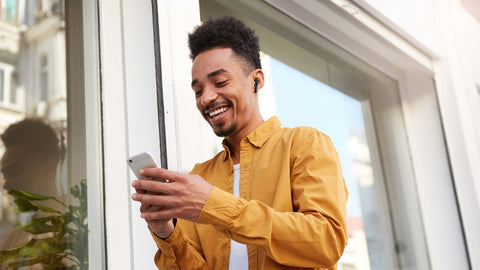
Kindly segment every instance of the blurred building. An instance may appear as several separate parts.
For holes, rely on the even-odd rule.
[[[66,102],[65,27],[63,1],[43,0],[34,1],[24,0],[8,0],[1,2],[0,25],[0,74],[0,110],[1,120],[0,127],[2,131],[8,124],[27,116],[35,116],[58,122],[59,127],[66,119]]]
[[[371,269],[370,264],[367,245],[367,240],[365,236],[365,231],[363,225],[362,218],[356,217],[347,217],[348,231],[348,243],[345,250],[344,254],[339,262],[338,266],[338,270],[367,270]]]

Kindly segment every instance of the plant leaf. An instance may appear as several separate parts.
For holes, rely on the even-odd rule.
[[[23,248],[30,246],[35,244],[37,240],[35,239],[31,239],[31,240],[25,243],[13,248],[7,249],[2,250],[0,253],[0,263],[5,263],[14,260],[14,259],[22,256],[21,253]]]
[[[42,264],[42,269],[66,269],[66,266],[60,261],[62,260],[64,256],[55,256],[45,255],[47,256],[36,257],[38,258],[26,259],[20,260],[20,261],[9,264],[9,268],[16,269],[20,267],[34,265],[40,263]]]
[[[12,207],[15,212],[19,213],[23,213],[33,211],[37,211],[39,208],[31,203],[30,201],[24,199],[20,199],[18,198],[14,200],[14,206]]]
[[[17,212],[41,211],[51,215],[32,219],[28,221],[17,224],[17,228],[35,235],[41,235],[37,238],[34,238],[30,241],[17,247],[0,251],[0,263],[9,263],[9,267],[15,269],[22,266],[35,265],[33,264],[42,263],[42,269],[49,269],[53,270],[64,269],[77,269],[84,270],[88,269],[88,229],[87,208],[88,204],[87,197],[87,182],[83,178],[79,184],[71,188],[71,195],[79,200],[79,204],[75,205],[74,204],[68,205],[55,198],[17,190],[12,190],[8,193],[15,199],[15,205]],[[36,201],[45,201],[48,200],[53,200],[65,207],[60,210],[37,203]],[[63,263],[68,262],[68,267]]]
[[[80,198],[80,189],[78,185],[73,186],[70,190],[72,192],[70,193],[74,196],[72,197],[79,198]]]
[[[76,206],[70,205],[68,206],[69,210],[72,214],[75,213],[79,212],[81,210],[80,206]]]
[[[40,201],[51,200],[55,201],[64,206],[66,205],[63,202],[52,196],[45,196],[33,193],[15,189],[13,189],[8,192],[8,194],[17,199],[21,199],[29,201]]]
[[[81,201],[81,205],[85,205],[86,207],[87,199],[88,199],[87,195],[87,183],[86,179],[82,179],[80,185],[81,183],[81,195],[80,199]]]
[[[41,248],[51,254],[63,253],[67,247],[65,239],[58,239],[51,237],[53,238],[47,238],[37,239]]]
[[[51,199],[56,200],[56,198],[54,197],[50,197],[37,194],[24,191],[20,190],[12,189],[7,193],[14,197],[19,199],[32,200],[47,200]]]
[[[14,204],[15,204],[13,208],[15,212],[21,213],[40,210],[49,213],[56,213],[61,214],[61,212],[50,207],[35,203],[26,199],[21,198],[17,198],[16,200],[15,198]]]
[[[43,205],[32,202],[30,203],[33,205],[44,212],[51,213],[55,213],[62,214],[62,212],[53,208]]]
[[[0,252],[0,264],[3,263],[9,262],[18,257],[18,253],[19,253],[22,246],[18,247],[17,247],[9,249],[5,249],[1,251]]]
[[[39,263],[40,263],[45,259],[42,257],[38,257],[40,258],[26,259],[20,260],[16,262],[12,263],[9,264],[9,268],[14,269],[16,269],[20,267],[32,265]]]
[[[60,216],[46,216],[48,217],[37,218],[23,222],[19,223],[15,226],[23,230],[31,233],[36,235],[45,233],[54,232],[60,232],[64,229],[63,218]]]
[[[27,245],[26,245],[20,249],[20,251],[18,255],[19,257],[30,258],[34,258],[42,256],[45,252],[41,246],[36,243],[38,243],[38,239],[31,239],[35,241],[33,242],[32,242]]]

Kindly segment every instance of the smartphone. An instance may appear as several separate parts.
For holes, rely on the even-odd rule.
[[[141,169],[148,167],[158,167],[158,166],[155,161],[151,154],[147,152],[144,152],[137,155],[127,158],[127,162],[131,169],[134,173],[137,178],[137,179],[141,179],[144,177],[139,173]],[[160,179],[156,178],[155,180],[166,182],[164,179]]]

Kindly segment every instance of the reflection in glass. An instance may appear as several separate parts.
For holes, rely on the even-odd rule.
[[[370,157],[370,150],[367,142],[361,102],[346,95],[335,89],[271,57],[265,55],[262,59],[262,65],[270,67],[271,71],[271,84],[274,89],[265,89],[273,92],[274,100],[265,100],[260,97],[261,107],[274,107],[279,118],[284,126],[289,127],[304,125],[313,127],[327,134],[332,140],[340,157],[344,176],[349,192],[349,197],[347,205],[347,225],[349,241],[344,254],[338,265],[338,270],[353,269],[387,269],[382,239],[382,230],[379,218],[380,213],[377,199],[376,188]]]
[[[40,101],[47,101],[48,77],[48,64],[47,57],[46,55],[42,55],[41,58],[41,65],[40,84]]]
[[[4,83],[4,73],[3,69],[0,69],[0,102],[3,101]]]
[[[68,145],[65,36],[64,3],[59,0],[34,0],[30,1],[8,0],[0,2],[0,36],[5,37],[0,44],[0,68],[2,72],[0,110],[0,132],[1,136],[0,153],[1,158],[0,229],[0,269],[81,269],[88,269],[86,182],[81,179],[68,179],[67,160]]]
[[[5,18],[6,21],[13,23],[15,23],[17,19],[17,11],[18,1],[16,0],[6,0],[3,12],[2,13],[3,16],[1,17]]]

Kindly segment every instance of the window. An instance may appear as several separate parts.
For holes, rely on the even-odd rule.
[[[21,109],[18,105],[17,98],[21,91],[17,88],[15,67],[8,63],[2,62],[0,56],[0,105],[5,109],[7,108],[17,111]]]
[[[48,89],[48,62],[46,54],[41,56],[40,65],[40,87],[39,100],[42,101],[47,101]]]
[[[17,96],[18,94],[16,80],[16,72],[12,72],[10,83],[11,84],[9,88],[10,88],[10,103],[13,104],[17,104]]]
[[[347,205],[347,222],[349,241],[344,256],[339,263],[346,261],[352,263],[359,269],[387,269],[387,264],[384,243],[385,237],[382,233],[382,224],[380,224],[380,210],[376,192],[376,180],[373,173],[371,158],[371,153],[366,136],[366,130],[361,101],[355,99],[271,57],[264,56],[261,62],[271,61],[265,67],[270,67],[271,77],[271,82],[274,100],[262,102],[261,107],[269,107],[268,102],[274,102],[278,116],[284,126],[291,127],[306,125],[314,127],[330,136],[340,156],[345,180],[349,191],[349,199]]]
[[[260,37],[262,52],[271,57],[264,66],[264,73],[271,73],[270,90],[262,89],[267,98],[260,97],[260,106],[270,108],[270,112],[276,113],[285,126],[310,125],[330,136],[341,158],[344,175],[350,194],[347,210],[350,241],[339,264],[362,269],[422,269],[430,267],[425,245],[417,194],[412,181],[412,169],[397,82],[390,77],[369,65],[319,34],[323,29],[318,27],[315,11],[306,8],[321,8],[317,1],[309,1],[307,6],[295,2],[271,1],[248,3],[241,1],[235,5],[228,1],[199,1],[202,19],[233,15],[240,18],[253,28]],[[287,15],[280,7],[296,12]],[[269,112],[261,111],[266,119]]]
[[[1,88],[3,97],[10,95],[9,102],[15,104],[14,108],[0,106],[0,132],[1,136],[0,151],[1,160],[0,215],[0,268],[18,269],[20,265],[32,264],[42,270],[47,266],[57,269],[77,269],[102,268],[97,257],[103,254],[103,244],[100,201],[96,196],[102,179],[98,171],[91,169],[91,174],[86,173],[87,155],[94,156],[88,160],[92,169],[100,163],[98,141],[94,141],[102,128],[91,120],[100,119],[99,114],[90,113],[90,118],[85,116],[86,106],[91,113],[97,101],[97,92],[88,92],[84,86],[83,48],[76,44],[88,44],[96,41],[97,35],[89,36],[86,43],[78,30],[92,22],[82,22],[82,8],[80,1],[70,1],[68,17],[63,12],[63,1],[5,1],[17,13],[29,16],[22,21],[32,22],[14,38],[19,40],[14,57],[19,60],[1,77],[2,87],[8,80],[9,88]],[[33,8],[33,3],[43,10],[41,16],[28,10]],[[0,54],[0,64],[9,65],[10,58]],[[20,27],[16,20],[14,27]],[[99,262],[90,264],[92,259]],[[55,78],[49,81],[49,75]],[[88,212],[89,208],[96,210]]]
[[[0,20],[4,20],[9,23],[13,24],[17,23],[18,13],[18,0],[7,0],[5,1],[0,1]]]

